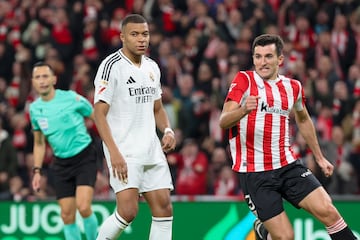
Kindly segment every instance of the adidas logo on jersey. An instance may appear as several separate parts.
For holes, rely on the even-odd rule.
[[[131,84],[136,82],[131,76],[130,77],[126,83],[127,84]]]

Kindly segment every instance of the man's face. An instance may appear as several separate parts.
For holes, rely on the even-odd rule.
[[[56,82],[56,77],[53,73],[48,66],[38,66],[40,67],[36,67],[33,69],[32,78],[32,83],[35,90],[39,95],[45,96],[49,94],[53,89]]]
[[[283,61],[283,55],[278,56],[276,52],[276,48],[275,44],[269,44],[271,45],[261,46],[257,46],[254,48],[253,61],[255,67],[255,71],[265,80],[275,80],[278,74],[279,65],[281,65]]]
[[[137,56],[145,54],[146,51],[149,45],[149,40],[150,38],[148,24],[146,23],[128,23],[123,29],[122,33],[121,33],[120,37],[123,43],[124,50],[133,55]]]

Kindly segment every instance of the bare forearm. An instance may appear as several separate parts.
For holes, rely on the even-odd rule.
[[[221,116],[220,117],[220,127],[224,129],[227,129],[232,127],[236,125],[243,117],[247,115],[247,114],[244,108],[243,107],[239,107],[241,108],[238,108],[228,112],[222,112]]]
[[[164,132],[164,129],[167,128],[171,128],[171,126],[166,112],[164,108],[162,108],[155,112],[155,119],[157,128],[162,132]]]
[[[33,150],[34,160],[34,167],[42,167],[43,161],[45,155],[46,147],[45,143],[35,143],[34,146]]]
[[[46,141],[44,135],[40,132],[42,131],[34,131],[34,143],[33,147],[34,163],[34,167],[42,167],[42,165],[46,150]]]
[[[298,123],[299,130],[301,134],[305,140],[307,144],[311,150],[313,154],[317,160],[322,158],[323,156],[316,134],[315,128],[313,123],[311,119],[310,118],[308,119]]]

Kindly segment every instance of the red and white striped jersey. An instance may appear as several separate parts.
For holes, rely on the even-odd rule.
[[[246,98],[251,95],[259,97],[257,109],[252,111],[240,120],[237,125],[229,129],[229,141],[233,164],[233,170],[239,172],[258,172],[271,170],[280,168],[296,161],[296,157],[291,147],[289,132],[289,116],[292,109],[299,111],[304,110],[305,100],[303,89],[299,81],[279,75],[277,79],[264,81],[255,71],[241,71],[236,75],[231,84],[227,97],[225,101],[233,100],[237,102],[241,105],[245,103]]]

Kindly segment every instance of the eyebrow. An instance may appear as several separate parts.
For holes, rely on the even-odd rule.
[[[145,33],[150,33],[150,31],[149,30],[141,31],[140,31],[133,30],[128,33],[140,33],[142,34]]]
[[[51,74],[45,73],[47,74],[37,74],[33,75],[33,77],[37,77],[44,76],[45,77],[53,75]]]
[[[254,53],[254,56],[273,56],[276,54],[272,53],[260,54],[261,53]]]

